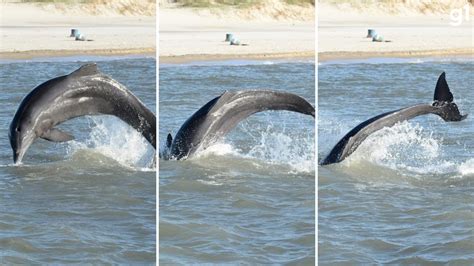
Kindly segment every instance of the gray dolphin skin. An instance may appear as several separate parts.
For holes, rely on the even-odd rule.
[[[385,127],[389,127],[399,122],[413,118],[421,115],[430,114],[434,114],[440,116],[445,122],[458,121],[465,119],[467,115],[461,115],[456,104],[453,101],[453,96],[449,89],[448,85],[445,78],[445,73],[443,72],[438,79],[435,90],[434,96],[434,100],[432,104],[421,104],[393,111],[381,114],[361,123],[349,132],[336,144],[328,155],[321,163],[321,165],[327,165],[340,162],[352,154],[365,139],[371,134]]]
[[[315,108],[303,98],[297,95],[289,93],[267,90],[245,90],[232,92],[227,91],[210,101],[193,114],[181,127],[173,139],[171,134],[167,134],[166,149],[160,156],[165,159],[182,159],[189,158],[198,151],[206,148],[224,136],[234,128],[239,122],[255,113],[268,110],[285,110],[292,111],[315,117]]]
[[[52,79],[41,84],[32,90],[22,101],[10,125],[9,134],[10,143],[13,151],[13,160],[15,164],[20,163],[31,144],[38,138],[56,142],[62,142],[74,139],[72,135],[58,130],[55,126],[74,118],[87,115],[114,115],[139,131],[148,142],[156,149],[156,116],[142,102],[120,83],[100,72],[95,64],[86,64],[70,74]]]

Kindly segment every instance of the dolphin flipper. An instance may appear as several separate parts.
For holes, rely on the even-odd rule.
[[[173,138],[172,139],[172,135],[169,133],[167,136],[166,147],[169,149],[171,147]]]
[[[74,139],[74,135],[73,137],[72,135],[59,130],[60,129],[52,128],[51,129],[45,132],[40,137],[46,140],[54,142],[64,142],[69,141]]]

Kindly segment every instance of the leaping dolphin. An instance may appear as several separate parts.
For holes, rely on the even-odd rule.
[[[21,162],[29,146],[38,138],[56,142],[62,142],[74,139],[73,135],[57,130],[55,126],[73,118],[88,115],[113,115],[119,118],[140,132],[147,141],[156,149],[156,116],[142,102],[120,83],[100,72],[95,64],[86,64],[70,74],[52,79],[41,84],[32,90],[22,101],[10,125],[9,134],[10,143],[13,150],[13,163]]]
[[[353,153],[364,140],[371,134],[385,127],[389,127],[399,122],[413,118],[417,116],[428,114],[435,114],[439,116],[446,122],[455,121],[460,121],[466,118],[468,114],[461,115],[456,104],[453,101],[453,95],[450,91],[445,76],[444,71],[438,79],[434,94],[434,100],[432,104],[421,104],[381,114],[374,117],[358,125],[345,135],[333,148],[329,154],[321,163],[321,165],[326,165],[340,162]]]
[[[166,149],[160,156],[166,159],[184,159],[190,157],[198,151],[206,148],[232,130],[242,120],[255,113],[268,110],[285,110],[297,112],[315,117],[315,108],[303,98],[294,94],[268,90],[245,90],[232,92],[227,91],[207,103],[186,120],[173,139],[171,134],[167,134]]]

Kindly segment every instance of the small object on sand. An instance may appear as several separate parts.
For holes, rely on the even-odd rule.
[[[91,39],[87,39],[86,36],[82,35],[84,34],[79,34],[78,36],[77,34],[75,40],[78,41],[94,41]]]
[[[378,34],[377,33],[374,37],[373,35],[372,41],[375,42],[384,42],[384,37],[382,35]]]
[[[75,36],[75,40],[78,41],[86,41],[86,38],[83,34],[79,34]]]
[[[71,29],[71,33],[69,37],[75,37],[80,34],[80,33],[78,29]]]
[[[234,38],[232,33],[228,33],[227,32],[225,41],[228,42],[229,42]]]
[[[233,38],[232,40],[231,38],[230,45],[241,46],[247,46],[250,44],[246,43],[241,43],[240,40],[239,40],[235,38]]]
[[[376,35],[377,35],[376,31],[373,29],[368,29],[368,34],[366,38],[372,38]]]
[[[240,45],[241,44],[240,40],[236,39],[237,38],[232,38],[230,41],[230,45]]]

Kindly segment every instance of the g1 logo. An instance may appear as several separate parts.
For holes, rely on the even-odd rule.
[[[471,5],[467,4],[461,8],[459,8],[451,10],[450,15],[451,20],[450,25],[454,26],[458,26],[461,25],[465,16],[465,20],[468,21],[470,20],[470,6]],[[464,14],[463,12],[464,10]]]

